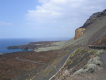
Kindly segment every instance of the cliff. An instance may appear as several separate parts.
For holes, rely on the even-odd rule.
[[[89,19],[87,19],[87,20],[82,27],[78,28],[75,30],[75,37],[74,37],[74,40],[75,40],[80,37],[80,36],[83,35],[85,30],[92,26],[91,25],[95,24],[98,20],[101,20],[101,21],[99,21],[99,24],[101,24],[101,27],[103,23],[102,22],[103,22],[102,18],[104,18],[106,16],[106,9],[104,11],[101,12],[97,12],[92,15],[91,15]],[[93,26],[92,27],[93,27]],[[100,27],[100,26],[99,26]],[[102,28],[102,27],[101,28]],[[96,28],[95,29],[96,29]]]
[[[34,49],[34,51],[16,52],[13,54],[7,54],[0,56],[0,76],[0,80],[11,80],[9,79],[16,80],[33,80],[31,79],[37,80],[44,80],[48,77],[49,73],[53,75],[52,72],[52,71],[57,70],[58,66],[62,67],[59,73],[55,73],[58,74],[53,78],[56,78],[52,80],[93,80],[102,80],[106,79],[106,69],[104,69],[103,65],[100,64],[103,62],[100,62],[102,58],[98,57],[99,54],[100,56],[102,52],[103,54],[103,51],[99,50],[95,50],[89,49],[86,47],[84,46],[87,46],[91,44],[96,45],[106,45],[106,10],[102,11],[104,12],[99,12],[95,13],[85,22],[83,26],[75,30],[75,36],[74,38],[75,40],[72,39],[67,41],[53,42],[36,42],[25,45],[19,46],[11,46],[6,48],[11,49],[17,48],[26,49]],[[62,60],[66,61],[64,66],[60,65],[61,60]],[[42,63],[46,63],[47,64],[43,66],[45,67],[40,66],[43,64],[36,64],[40,62]],[[88,63],[97,63],[95,64],[89,65]],[[78,75],[79,76],[73,75],[77,73]],[[75,51],[73,53],[69,52],[71,51]],[[104,58],[104,59],[106,58],[106,54],[105,55]],[[65,57],[68,60],[64,60]],[[70,54],[68,57],[67,53]],[[33,62],[38,62],[36,63],[31,63]],[[104,50],[104,53],[106,53],[106,52]],[[82,74],[78,74],[79,72]],[[22,75],[24,73],[26,74]],[[98,60],[98,64],[97,62]],[[24,72],[28,72],[26,73]],[[79,48],[80,47],[82,48]],[[24,62],[25,61],[27,62]],[[39,76],[39,79],[38,78]],[[101,79],[102,78],[104,79]]]
[[[77,28],[75,31],[75,35],[74,40],[81,36],[82,35],[83,35],[85,28]]]
[[[89,18],[88,20],[87,18],[87,20],[81,28],[85,28],[89,25],[93,23],[97,20],[97,18],[101,17],[106,16],[106,8],[104,11],[100,12],[93,13]]]
[[[106,51],[104,50],[99,50],[100,48],[98,50],[96,49],[91,49],[86,47],[90,45],[90,44],[94,45],[98,45],[102,46],[101,45],[105,46],[106,44],[106,8],[104,11],[95,13],[91,16],[90,17],[84,24],[82,27],[78,28],[75,30],[75,34],[74,41],[70,41],[70,42],[66,48],[64,49],[70,49],[68,50],[74,49],[76,50],[72,53],[70,55],[65,63],[62,67],[58,72],[59,73],[57,73],[49,80],[104,80],[106,79],[105,75],[106,77]]]
[[[106,10],[102,11],[104,12],[99,12],[95,13],[91,16],[90,17],[84,24],[82,27],[76,29],[75,31],[75,35],[74,40],[69,40],[63,43],[64,42],[60,43],[65,45],[65,49],[63,46],[63,50],[64,50],[68,51],[66,53],[74,48],[78,48],[70,55],[65,63],[62,67],[59,72],[56,73],[53,78],[49,80],[59,80],[57,79],[62,80],[86,80],[84,79],[91,80],[102,80],[106,79],[105,76],[106,73],[105,68],[101,67],[104,66],[100,59],[101,58],[97,55],[102,55],[100,54],[104,52],[100,50],[96,50],[86,49],[88,48],[84,46],[87,46],[91,44],[102,44],[106,43],[106,41],[105,43],[106,38],[104,38],[106,34]],[[79,48],[77,47],[81,46],[83,48]],[[76,78],[77,73],[78,75]],[[94,63],[96,64],[91,64]],[[85,77],[82,77],[83,76]]]

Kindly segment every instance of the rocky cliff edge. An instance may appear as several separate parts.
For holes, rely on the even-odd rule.
[[[81,36],[81,34],[82,36],[84,32],[88,26],[92,24],[100,17],[106,16],[106,8],[105,10],[101,12],[97,12],[91,15],[89,19],[86,21],[82,27],[76,29],[75,31],[75,35],[74,40],[75,40]]]

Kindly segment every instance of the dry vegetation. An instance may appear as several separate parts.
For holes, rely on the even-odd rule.
[[[95,57],[103,52],[102,50],[89,50],[87,49],[79,48],[75,50],[70,56],[67,61],[62,68],[55,76],[56,77],[54,77],[50,80],[59,80],[57,79],[62,80],[66,80],[70,77],[69,76],[73,75],[76,71],[84,67],[85,65],[86,67],[86,65],[90,59]]]
[[[9,53],[2,56],[0,56],[0,80],[9,80],[21,75],[24,73],[28,72],[28,71],[30,72],[31,69],[31,71],[35,70],[34,74],[35,73],[36,75],[36,68],[38,69],[39,66],[41,66],[41,70],[40,68],[41,71],[44,67],[45,69],[48,64],[49,66],[49,63],[58,57],[62,56],[63,53],[64,55],[64,51],[62,50],[52,50],[54,51],[50,50],[52,51],[38,52],[31,51],[23,52],[18,52],[10,53],[9,55]],[[43,64],[33,63],[28,61],[24,61],[18,60],[15,58],[18,57],[21,59],[29,60],[37,62],[44,63],[47,65],[43,66]],[[27,75],[26,79],[27,78],[27,80],[30,76],[31,75],[32,77],[33,75],[32,76],[31,74],[29,75]],[[25,80],[25,79],[21,79],[24,80]],[[19,80],[21,80],[20,78]],[[28,74],[30,73],[27,73]]]
[[[93,43],[93,45],[106,45],[106,35],[102,37]]]

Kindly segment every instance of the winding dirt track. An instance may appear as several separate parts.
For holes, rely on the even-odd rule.
[[[16,57],[17,60],[26,61],[33,63],[44,64],[46,63],[42,63],[29,60],[21,59],[18,57]]]
[[[66,61],[69,56],[76,48],[72,49],[69,53],[65,55],[61,61],[60,61],[56,67],[56,69],[55,69],[46,77],[42,79],[42,80],[51,80],[51,77],[57,73],[57,71],[59,71]],[[32,79],[35,80],[41,80],[41,79]]]

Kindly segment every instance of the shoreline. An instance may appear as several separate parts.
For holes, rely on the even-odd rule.
[[[0,55],[7,53],[22,52],[20,51],[24,52],[22,51],[32,51],[41,47],[45,47],[49,46],[47,47],[53,46],[52,43],[57,42],[61,42],[59,41],[39,41],[37,42],[28,42],[27,44],[21,45],[12,46],[10,45],[11,46],[6,46],[4,49],[3,47],[4,51],[5,52],[1,51]],[[16,48],[16,52],[15,50]],[[9,51],[9,50],[10,50],[11,51]],[[8,51],[8,52],[7,52],[7,51]]]
[[[7,49],[14,49],[12,50],[17,49],[21,49],[23,51],[32,51],[39,52],[43,51],[56,50],[61,49],[61,46],[62,48],[67,41],[40,41],[38,42],[30,42],[26,45],[12,46],[8,46]]]
[[[34,63],[36,62],[48,64],[55,59],[60,56],[63,55],[63,51],[61,50],[62,51],[58,50],[60,51],[54,51],[38,52],[31,51],[21,52],[14,52],[13,54],[9,53],[9,55],[7,52],[7,54],[0,57],[0,66],[1,64],[0,71],[1,74],[0,75],[0,80],[6,79],[5,80],[17,78],[21,77],[26,79],[23,80],[25,80],[28,78],[32,78],[30,77],[35,75],[32,74],[32,71],[32,70],[41,66],[43,64]],[[30,74],[31,74],[30,76],[28,72],[27,77],[22,76],[22,74],[23,74],[30,71],[31,70]],[[35,70],[33,73],[36,74],[37,74],[37,73]],[[40,68],[44,70],[46,67],[42,68]],[[18,60],[17,58],[18,56]],[[47,66],[46,64],[45,66]]]

